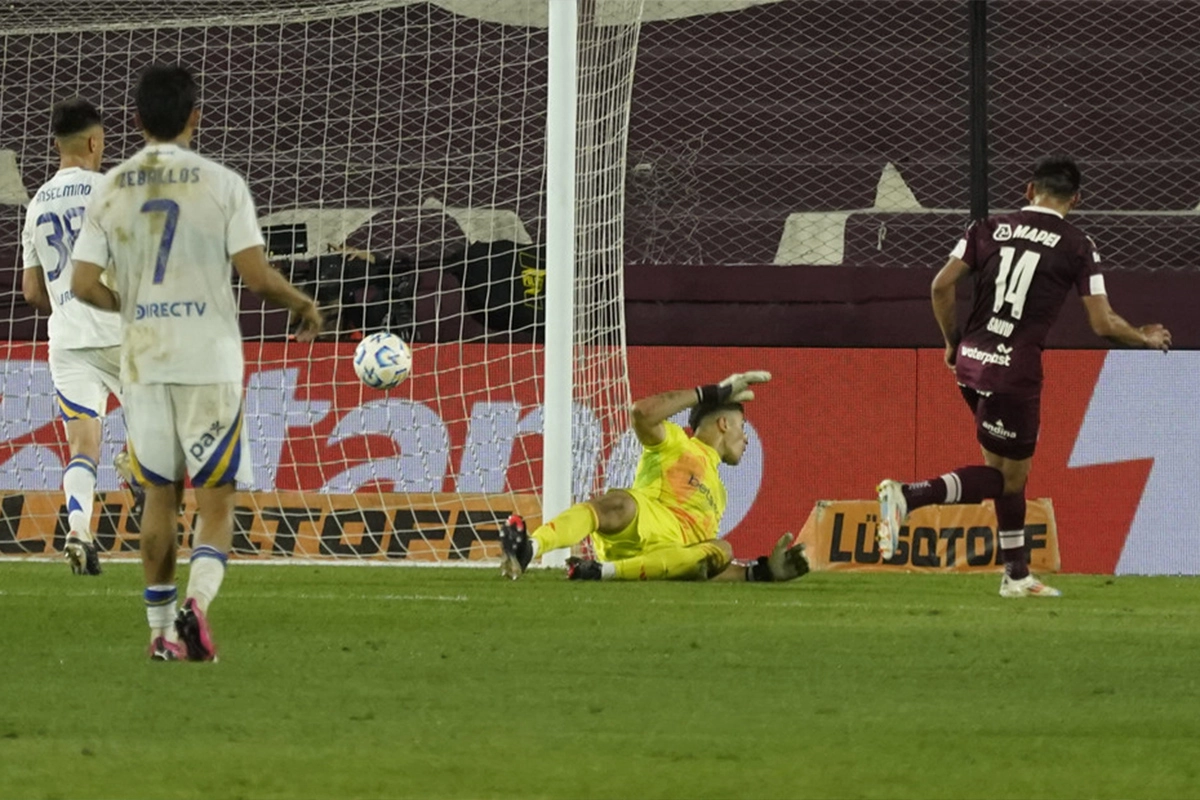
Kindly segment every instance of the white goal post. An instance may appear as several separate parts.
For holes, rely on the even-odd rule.
[[[548,77],[546,143],[547,164],[547,262],[554,265],[555,273],[548,275],[546,305],[547,312],[545,348],[543,352],[546,396],[543,435],[544,447],[542,502],[543,519],[550,519],[570,506],[572,501],[570,462],[572,442],[571,410],[573,393],[572,349],[574,330],[576,160],[575,156],[578,91],[578,11],[574,0],[551,0],[548,10]],[[558,566],[566,562],[566,554],[562,549],[542,554],[541,562],[547,566]]]

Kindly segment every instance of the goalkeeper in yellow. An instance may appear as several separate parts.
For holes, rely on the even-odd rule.
[[[751,386],[769,381],[770,373],[756,371],[732,375],[721,383],[667,392],[639,400],[632,406],[632,427],[643,448],[632,488],[611,490],[596,498],[575,505],[529,534],[520,516],[511,516],[499,532],[503,551],[502,574],[516,580],[538,554],[575,545],[590,537],[598,560],[569,559],[568,577],[574,580],[713,580],[789,581],[809,571],[802,545],[793,545],[793,534],[783,535],[770,555],[729,569],[733,562],[731,546],[716,537],[728,497],[717,470],[719,463],[738,465],[747,446],[743,403],[754,398]],[[668,418],[690,407],[691,438]]]

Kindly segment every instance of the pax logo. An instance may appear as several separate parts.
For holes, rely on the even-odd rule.
[[[221,421],[215,421],[203,435],[194,443],[190,446],[189,451],[190,455],[198,461],[204,461],[205,457],[209,450],[219,442],[222,434],[226,430],[226,426]]]
[[[1012,237],[1012,229],[1010,224],[1006,223],[1000,223],[993,232],[993,241],[1009,241]]]

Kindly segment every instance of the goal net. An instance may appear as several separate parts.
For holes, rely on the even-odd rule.
[[[311,346],[289,340],[286,315],[240,292],[247,367],[244,428],[253,448],[255,487],[239,494],[235,549],[241,556],[445,562],[495,559],[498,525],[514,510],[538,522],[542,471],[544,293],[556,267],[545,259],[546,215],[547,13],[545,0],[455,0],[372,2],[226,0],[210,4],[100,3],[0,7],[0,261],[7,329],[0,359],[0,556],[51,556],[61,550],[67,529],[60,477],[69,456],[47,364],[46,322],[21,299],[20,231],[29,197],[58,169],[48,129],[51,102],[78,94],[100,106],[106,124],[105,170],[132,155],[143,143],[133,124],[132,88],[140,69],[156,61],[184,63],[198,73],[202,118],[193,147],[247,177],[274,264],[326,308],[330,332]],[[579,4],[575,323],[572,463],[550,467],[570,470],[576,500],[592,494],[631,454],[617,446],[629,400],[621,296],[622,236],[626,127],[641,0],[588,0]],[[94,523],[102,552],[135,555],[139,523],[112,463],[124,444],[124,420],[115,403],[104,422]],[[350,358],[357,339],[387,329],[414,344],[414,375],[390,393],[366,389],[354,376]],[[185,546],[195,516],[189,499],[182,526]]]

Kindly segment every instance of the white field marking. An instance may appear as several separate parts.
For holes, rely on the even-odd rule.
[[[450,595],[338,593],[271,592],[239,591],[235,589],[227,589],[221,594],[224,599],[278,599],[320,601],[353,600],[401,602],[468,602],[470,598],[464,594]],[[124,599],[135,598],[140,595],[140,591],[135,589],[125,590],[103,589],[105,590],[72,590],[62,591],[40,590],[0,590],[0,597],[65,598],[115,598]]]
[[[1029,605],[1078,614],[1105,615],[1113,613],[1164,616],[1159,608],[1140,609],[1117,603],[1109,608],[1077,608],[1071,605],[1069,595],[1066,601],[1029,598],[1024,601],[994,597],[995,603],[984,606],[958,604],[941,606],[933,602],[917,604],[888,604],[888,610],[902,612],[994,612],[1011,614],[1014,609]],[[744,605],[760,608],[801,608],[813,610],[875,610],[879,605],[855,601],[823,601],[819,599],[765,600],[738,597],[703,599],[652,597],[639,599],[643,604],[691,607],[726,607]],[[469,595],[371,594],[267,592],[246,592],[227,587],[222,595],[252,599],[285,599],[326,601],[343,599],[412,602],[471,602]],[[361,566],[496,568],[499,562],[453,562],[449,563],[309,560],[236,560],[238,567],[246,564],[280,566],[295,565],[348,567]],[[138,589],[75,590],[59,591],[23,590],[13,591],[0,589],[0,597],[129,597],[138,595]],[[626,605],[617,595],[575,594],[569,602],[596,605]],[[0,556],[0,562],[32,562],[61,563],[61,558]],[[1200,616],[1200,607],[1181,606],[1171,609],[1167,617]],[[137,561],[122,558],[106,560],[106,564],[133,566]]]
[[[428,601],[443,602],[470,602],[468,595],[370,594],[239,591],[227,587],[222,593],[224,598],[310,600],[314,601],[353,600]],[[696,599],[644,598],[640,602],[649,605],[692,607],[726,607],[744,605],[756,608],[764,607],[822,609],[849,609],[862,610],[878,607],[858,602],[841,602],[825,603],[801,600],[769,601],[735,598]],[[117,598],[126,599],[140,596],[140,590],[135,587],[129,589],[55,590],[46,589],[12,590],[0,590],[0,597],[65,598]],[[616,596],[602,597],[575,595],[570,601],[581,604],[603,606],[627,604]],[[889,605],[893,609],[926,611],[933,607],[928,605],[913,605],[907,606]],[[975,611],[974,607],[957,605],[957,609]]]
[[[364,559],[358,560],[329,558],[325,559],[240,557],[235,554],[228,560],[237,566],[269,566],[273,567],[302,566],[341,567],[351,568],[358,567],[436,568],[475,569],[484,568],[499,569],[500,560],[462,560],[438,562],[397,559],[392,560]],[[0,563],[62,563],[64,559],[60,553],[54,556],[0,556]],[[101,560],[103,565],[130,565],[141,564],[136,552],[115,556],[106,553]],[[532,565],[527,570],[542,569],[541,565]],[[179,563],[183,564],[186,558],[181,558]]]
[[[935,603],[888,605],[890,612],[915,612],[919,615],[930,612],[1001,613],[1011,615],[1017,610],[1029,606],[1054,610],[1065,616],[1147,615],[1160,619],[1200,616],[1200,607],[1175,607],[1166,615],[1158,608],[1136,609],[1115,605],[1109,608],[1079,608],[1043,599],[1029,599],[1024,602],[996,597],[993,604],[980,606],[959,604],[939,606]],[[877,610],[880,606],[856,601],[786,600],[758,600],[751,598],[715,598],[711,599],[643,598],[638,601],[645,605],[705,608],[717,608],[743,605],[754,608],[796,608],[816,612],[847,610]],[[240,591],[230,588],[222,592],[222,597],[244,599],[278,599],[324,602],[342,600],[401,602],[437,602],[468,603],[473,602],[469,595],[461,594],[452,595],[340,593],[270,592]],[[139,591],[132,588],[128,590],[105,589],[56,591],[48,590],[0,590],[0,597],[65,598],[118,598],[124,600],[139,597]],[[578,594],[569,599],[574,603],[601,606],[624,606],[628,603],[618,595],[588,596]]]

